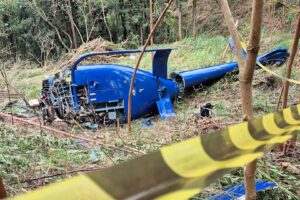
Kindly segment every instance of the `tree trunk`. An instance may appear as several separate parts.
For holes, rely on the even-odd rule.
[[[289,78],[291,77],[292,67],[295,57],[297,53],[299,41],[300,35],[300,17],[299,15],[298,19],[295,36],[294,39],[291,51],[291,54],[289,59],[287,68],[286,77]],[[288,81],[284,81],[284,85],[283,100],[283,109],[287,107],[287,103],[289,87],[289,83]]]
[[[103,0],[101,0],[101,5],[103,17],[103,20],[107,29],[108,33],[109,33],[110,41],[113,42],[112,35],[107,22],[106,17],[105,11],[103,3]]]
[[[71,0],[68,0],[68,14],[71,26],[72,38],[72,46],[73,48],[77,48],[77,41],[75,29],[74,22],[73,14],[72,9],[72,4]]]
[[[31,9],[37,14],[50,26],[54,29],[59,40],[62,46],[69,51],[70,51],[70,47],[68,47],[66,43],[64,41],[60,33],[59,28],[52,23],[46,15],[44,11],[40,8],[38,6],[34,0],[33,2],[28,4]],[[72,41],[69,35],[64,30],[60,29],[66,36],[67,34],[67,36],[70,41],[71,44],[72,42]]]
[[[125,8],[126,10],[126,6],[124,0],[119,0],[119,1],[121,8],[120,13],[119,11],[121,21],[122,31],[123,36],[123,40],[126,40],[128,37],[127,23],[125,22],[127,22]]]
[[[192,2],[192,36],[195,37],[196,37],[197,32],[196,21],[196,16],[197,2],[198,1],[194,0]]]
[[[133,74],[131,79],[129,91],[128,96],[127,118],[128,128],[128,132],[131,133],[131,113],[132,95],[133,87],[137,71],[141,61],[142,57],[143,56],[148,45],[156,29],[165,15],[170,6],[173,2],[175,0],[169,0],[168,4],[166,6],[160,15],[158,19],[154,25],[153,29],[148,36],[148,37],[144,45],[140,54],[137,62],[135,66]]]
[[[299,41],[300,35],[300,15],[299,15],[295,34],[294,39],[292,46],[291,53],[288,63],[287,68],[286,77],[289,78],[291,77],[292,67],[296,54],[297,54]],[[283,109],[287,108],[287,104],[289,89],[289,83],[288,81],[284,81],[284,84],[283,89],[284,87],[283,94]],[[286,154],[286,151],[290,148],[286,148],[284,147],[285,145],[291,147],[295,144],[297,136],[296,134],[293,138],[286,143],[284,144],[280,144],[279,147],[279,151],[280,151],[284,154]]]
[[[244,69],[245,63],[243,54],[243,50],[241,45],[239,35],[236,28],[234,20],[229,7],[227,0],[219,0],[219,3],[223,13],[227,27],[228,27],[230,34],[234,41],[234,46],[236,50],[237,55],[237,60],[240,72]],[[239,76],[241,76],[241,73],[239,73]]]
[[[153,29],[153,4],[152,0],[149,1],[150,5],[150,17],[149,15],[150,19],[150,33]],[[153,48],[154,42],[153,35],[151,38],[151,42],[149,43],[151,43],[151,47]]]
[[[142,25],[140,25],[140,40],[142,46],[144,44],[143,31]]]
[[[150,25],[150,32],[152,32],[153,28],[153,4],[152,0],[149,1],[150,7],[149,5],[150,9],[149,17]],[[151,38],[150,43],[152,49],[154,46],[154,39],[152,35]],[[153,52],[152,51],[151,54],[152,59],[151,57],[152,60],[154,56]]]
[[[178,10],[178,14],[177,12],[178,16],[178,36],[179,40],[182,40],[183,39],[182,32],[182,14],[181,9],[181,5],[180,3]]]
[[[0,73],[4,81],[5,86],[6,86],[8,97],[9,104],[11,102],[10,91],[10,85],[7,75],[6,71],[6,67],[4,63],[3,63],[0,69]],[[14,119],[13,108],[14,107],[10,106],[11,118],[11,122],[13,126],[14,124]]]
[[[234,24],[234,22],[227,0],[219,0],[222,10],[224,14],[226,23],[234,40],[235,46],[238,46],[237,50],[240,69],[240,78],[241,92],[242,108],[243,120],[249,120],[253,118],[252,90],[252,83],[254,71],[256,65],[256,61],[260,46],[261,27],[262,19],[263,4],[263,0],[253,0],[253,6],[251,22],[250,39],[248,44],[247,53],[247,57],[245,67],[241,67],[240,63],[242,63],[241,58],[242,50],[241,52],[240,41],[237,30]],[[244,173],[245,181],[246,195],[246,199],[249,200],[256,199],[255,182],[256,161],[254,161],[246,165]]]
[[[251,22],[250,37],[249,43],[247,49],[247,54],[246,65],[241,82],[241,86],[242,94],[242,100],[243,104],[245,104],[243,112],[247,117],[247,119],[253,119],[252,91],[252,83],[254,71],[255,69],[257,56],[260,48],[261,28],[262,21],[263,5],[263,0],[253,0],[253,6]],[[246,198],[248,200],[256,199],[255,178],[256,164],[256,160],[245,166],[244,176],[245,180]]]

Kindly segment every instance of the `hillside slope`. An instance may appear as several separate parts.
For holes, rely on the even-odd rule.
[[[154,127],[145,127],[141,125],[142,119],[133,122],[133,133],[129,136],[125,127],[119,130],[113,127],[104,128],[94,132],[80,129],[76,124],[67,126],[62,124],[53,124],[55,128],[70,131],[81,135],[92,136],[98,140],[121,147],[125,144],[144,151],[151,152],[162,146],[189,138],[199,134],[204,134],[227,126],[239,122],[241,118],[241,104],[238,96],[240,92],[238,79],[236,75],[230,75],[220,81],[210,86],[188,92],[182,100],[175,100],[174,105],[177,117],[174,121],[162,121],[157,115],[152,119]],[[8,186],[10,194],[16,194],[39,187],[47,183],[61,180],[60,176],[48,178],[42,181],[21,182],[19,185],[15,184],[19,180],[26,180],[46,174],[50,175],[83,168],[96,168],[111,165],[136,157],[132,155],[91,146],[83,144],[78,141],[63,140],[59,138],[50,136],[48,132],[41,136],[38,130],[18,124],[13,126],[1,123],[1,130],[6,135],[1,139],[0,152],[15,152],[9,157],[4,157],[5,161],[0,175]],[[175,48],[170,57],[169,72],[178,71],[217,64],[233,60],[235,56],[229,51],[224,54],[224,50],[227,43],[227,38],[223,36],[202,35],[194,39],[190,37],[182,41],[167,45],[160,45],[156,47],[170,47]],[[294,199],[299,191],[299,179],[291,173],[281,169],[277,164],[270,153],[259,161],[257,178],[275,181],[280,185],[277,189],[263,193],[264,198],[278,197],[282,199],[289,198]],[[254,82],[254,106],[255,116],[260,116],[275,111],[281,85],[281,81],[262,70],[256,70]],[[62,68],[28,68],[21,71],[16,66],[7,73],[13,86],[30,98],[37,98],[40,90],[43,77],[53,73]],[[206,197],[217,192],[222,189],[242,181],[242,175],[241,170],[237,170],[215,183],[204,192],[197,199]],[[270,35],[263,32],[262,53],[281,44],[290,46],[292,34],[276,34]],[[214,107],[212,118],[203,119],[196,117],[200,106],[210,102]],[[299,87],[292,85],[288,103],[293,104],[298,102]],[[118,57],[112,62],[133,65],[138,57]],[[141,69],[151,70],[151,54],[147,54],[142,60]],[[270,68],[277,73],[284,74],[285,65],[278,67]],[[300,164],[296,157],[291,157],[287,160],[296,165]],[[299,77],[300,69],[296,67],[293,73],[293,77]],[[35,169],[33,172],[30,166],[35,156]],[[63,176],[68,176],[76,174],[75,172]],[[7,137],[10,135],[16,135],[16,137]],[[22,162],[22,168],[18,168]],[[26,144],[20,146],[21,142]],[[299,65],[298,60],[295,66]]]

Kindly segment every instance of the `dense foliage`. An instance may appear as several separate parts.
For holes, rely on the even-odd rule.
[[[132,48],[136,47],[145,41],[150,29],[149,24],[149,0],[37,0],[0,0],[0,49],[9,49],[10,57],[16,60],[30,60],[40,64],[41,66],[45,65],[48,61],[61,57],[62,53],[70,51],[70,49],[77,47],[84,43],[100,37],[115,43],[125,42],[128,48]],[[227,30],[224,25],[223,18],[218,6],[217,1],[203,0],[176,0],[164,19],[163,24],[159,26],[154,38],[155,43],[170,43],[182,38],[202,33],[214,32],[221,33]],[[251,4],[240,0],[230,0],[229,2],[236,17],[241,20],[249,16],[251,9]],[[156,20],[164,7],[166,0],[153,0],[153,19]],[[269,9],[272,1],[270,0],[265,9]],[[295,15],[286,17],[292,21]],[[281,13],[280,5],[276,9]],[[183,17],[180,24],[179,20],[179,16]],[[180,31],[178,27],[182,27]]]
[[[68,51],[72,48],[96,38],[101,37],[116,43],[126,41],[136,44],[141,43],[149,32],[149,1],[115,0],[53,0],[49,1],[43,0],[4,0],[0,2],[0,48],[8,47],[13,54],[13,58],[28,59],[34,60],[42,65],[47,59],[60,56],[62,52]],[[174,41],[175,34],[172,35],[172,27],[176,27],[171,10],[166,18],[164,27],[160,29],[159,39],[162,43],[168,40]],[[154,9],[154,19],[156,19],[163,7],[164,0],[156,0],[153,5]],[[71,28],[74,23],[74,30]],[[72,36],[74,31],[75,38]]]

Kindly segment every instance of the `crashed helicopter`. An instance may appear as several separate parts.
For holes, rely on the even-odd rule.
[[[43,80],[40,102],[44,122],[50,123],[57,117],[66,121],[74,119],[80,123],[88,123],[98,125],[112,123],[116,121],[125,122],[127,119],[127,109],[129,88],[134,69],[128,66],[117,64],[95,64],[79,65],[82,61],[90,57],[101,55],[109,56],[140,53],[140,50],[117,50],[119,51],[96,52],[83,55],[78,58],[71,67],[60,72]],[[224,64],[199,68],[191,70],[171,73],[168,79],[168,59],[172,49],[167,48],[165,49],[147,49],[146,52],[154,52],[152,68],[152,72],[138,69],[132,93],[132,119],[136,119],[142,117],[158,112],[162,119],[166,120],[175,117],[175,112],[172,103],[175,98],[182,95],[186,89],[216,81],[222,78],[228,73],[239,70],[237,62],[232,62]],[[289,55],[288,51],[284,47],[280,47],[258,57],[258,61],[265,65],[271,65],[277,63],[281,64],[285,62]]]

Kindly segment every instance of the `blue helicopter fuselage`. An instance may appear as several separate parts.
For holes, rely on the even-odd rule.
[[[109,102],[123,102],[125,116],[127,116],[128,97],[131,78],[133,73],[133,68],[126,66],[114,64],[101,64],[97,65],[86,65],[77,67],[75,74],[76,86],[87,86],[88,90],[88,102],[91,104],[99,104]],[[132,118],[138,118],[151,113],[156,109],[156,102],[160,100],[160,95],[168,94],[173,100],[179,92],[179,89],[176,83],[171,80],[158,77],[147,71],[139,70],[137,72],[132,94]]]
[[[128,97],[130,84],[134,71],[132,67],[116,64],[100,64],[78,65],[85,59],[92,56],[103,55],[107,56],[111,55],[140,53],[140,50],[121,50],[115,51],[90,53],[83,55],[76,60],[72,67],[43,81],[43,86],[41,98],[44,117],[47,121],[53,120],[53,112],[57,116],[63,119],[76,119],[81,122],[95,123],[104,123],[119,120],[123,121],[127,120],[128,108]],[[152,72],[138,69],[133,87],[132,95],[131,118],[134,119],[148,115],[158,111],[163,120],[167,120],[176,116],[173,108],[172,101],[175,97],[181,95],[186,89],[216,81],[223,77],[229,72],[238,71],[238,66],[237,62],[228,63],[185,71],[171,73],[169,77],[167,73],[168,65],[168,59],[172,49],[149,49],[145,52],[155,51],[152,64]],[[283,63],[289,55],[286,49],[280,47],[272,51],[257,58],[257,61],[266,64]]]

